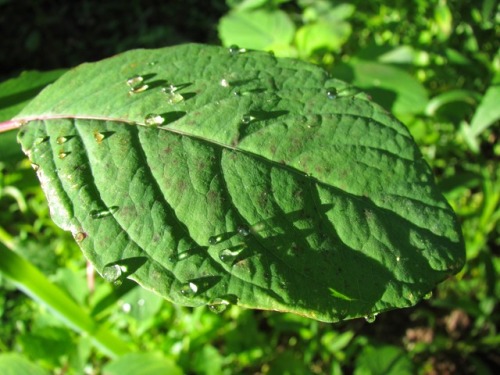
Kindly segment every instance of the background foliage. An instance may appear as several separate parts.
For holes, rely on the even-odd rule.
[[[112,359],[93,346],[88,336],[75,333],[41,305],[33,301],[0,276],[0,366],[24,366],[40,373],[124,374],[132,362],[151,364],[151,370],[199,374],[261,373],[268,374],[345,374],[466,373],[492,374],[500,364],[499,346],[500,250],[500,184],[498,178],[500,56],[498,50],[500,12],[496,1],[372,1],[242,0],[198,2],[149,1],[109,2],[76,1],[72,2],[2,0],[0,4],[0,24],[3,29],[1,70],[0,99],[1,120],[8,119],[5,109],[30,97],[51,80],[34,85],[29,93],[18,93],[10,80],[26,70],[48,70],[71,67],[83,61],[94,61],[134,47],[158,47],[190,41],[272,50],[276,55],[296,57],[322,65],[334,75],[361,87],[407,125],[433,169],[440,186],[461,220],[467,251],[467,266],[455,277],[440,285],[431,298],[412,308],[382,314],[371,324],[361,319],[330,325],[287,314],[245,310],[233,307],[218,315],[204,307],[195,309],[176,307],[127,282],[117,287],[86,271],[86,264],[72,237],[53,225],[36,177],[9,133],[0,135],[0,241],[36,265],[52,282],[66,291],[93,319],[107,326],[138,352]],[[34,82],[38,73],[31,72],[28,80]]]

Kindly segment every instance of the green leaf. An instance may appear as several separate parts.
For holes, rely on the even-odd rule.
[[[4,375],[47,375],[48,372],[31,362],[27,359],[19,354],[15,353],[0,353],[0,372]]]
[[[0,83],[0,121],[9,120],[20,112],[22,108],[46,86],[54,81],[67,71],[66,69],[60,69],[45,72],[35,71],[28,71],[22,72],[19,76]]]
[[[118,282],[127,277],[173,302],[188,306],[235,303],[243,307],[292,312],[325,321],[336,321],[415,304],[427,291],[462,267],[464,260],[463,241],[454,213],[437,189],[430,170],[406,128],[376,104],[320,68],[298,60],[278,59],[267,53],[237,51],[193,44],[161,49],[131,51],[97,63],[80,65],[38,96],[16,120],[26,123],[18,133],[22,147],[33,163],[46,194],[55,223],[72,232],[86,256],[108,280]],[[138,74],[144,78],[132,81],[136,92],[131,94],[127,79]],[[178,87],[172,93],[168,85]]]
[[[280,10],[256,10],[252,11],[235,11],[231,12],[222,18],[219,23],[219,36],[225,46],[236,45],[246,48],[262,50],[272,50],[278,54],[283,49],[287,49],[291,43],[293,39],[295,31],[295,26],[286,13]]]
[[[300,53],[306,56],[309,56],[316,51],[324,49],[334,51],[338,51],[347,40],[351,33],[351,27],[349,23],[340,21],[334,24],[323,21],[315,23],[306,25],[302,27],[297,31],[296,42],[297,47]]]
[[[110,362],[104,367],[103,372],[104,375],[133,375],[137,374],[146,375],[167,374],[172,375],[178,375],[182,374],[181,370],[169,359],[160,354],[154,353],[131,353],[122,356]]]
[[[403,350],[397,347],[387,345],[378,347],[371,346],[367,346],[358,357],[356,361],[356,368],[354,372],[355,375],[411,375],[416,372],[410,359]]]
[[[22,72],[19,76],[0,83],[0,122],[10,119],[19,113],[24,106],[46,86],[54,81],[64,73],[67,69],[61,69],[44,72],[34,71],[28,71]],[[0,127],[0,161],[6,161],[12,163],[19,161],[22,157],[22,154],[15,143],[15,132],[9,132],[3,133]]]
[[[472,135],[477,137],[480,134],[486,129],[496,122],[500,121],[500,107],[498,104],[500,97],[500,85],[494,85],[489,87],[484,96],[472,119],[470,126]]]
[[[0,241],[0,272],[20,289],[36,301],[46,306],[56,316],[74,330],[78,332],[86,333],[103,352],[112,357],[125,353],[131,350],[127,343],[118,338],[103,325],[99,325],[86,313],[82,307],[78,305],[59,288],[48,280],[41,272],[26,260],[13,251],[6,248],[4,244]]]
[[[358,87],[364,89],[372,96],[375,101],[398,114],[414,114],[423,113],[426,107],[428,100],[427,93],[424,87],[413,77],[405,71],[399,68],[386,64],[353,59],[348,64],[340,64],[333,69],[333,73],[349,81]]]

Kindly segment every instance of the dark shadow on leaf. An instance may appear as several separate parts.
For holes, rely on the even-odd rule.
[[[186,260],[187,258],[198,255],[198,256],[202,256],[206,254],[208,247],[206,246],[198,246],[182,251],[175,254],[170,257],[170,260],[174,262]]]
[[[130,258],[122,259],[118,261],[107,264],[105,267],[113,265],[118,265],[122,267],[125,269],[121,275],[121,278],[125,278],[133,274],[134,273],[143,265],[148,261],[148,257],[132,257]]]
[[[243,140],[247,136],[260,130],[268,126],[267,121],[271,120],[276,119],[289,113],[290,112],[285,110],[273,111],[261,111],[255,110],[248,113],[247,116],[249,116],[249,121],[246,123],[241,123],[239,131],[239,141]]]
[[[165,120],[165,124],[163,125],[167,125],[178,120],[187,114],[186,113],[185,111],[171,111],[161,114],[161,115]]]
[[[156,81],[146,82],[144,83],[148,85],[148,89],[152,89],[160,87],[164,87],[169,83],[165,80],[154,80]]]
[[[112,289],[111,293],[110,293],[100,300],[94,307],[91,312],[91,315],[94,317],[98,315],[108,308],[114,306],[120,298],[129,292],[133,289],[140,286],[135,282],[126,278],[118,287]]]
[[[147,82],[156,76],[158,74],[156,73],[149,73],[147,74],[141,75],[143,79],[143,83],[150,85],[150,82]]]
[[[390,112],[398,96],[396,92],[387,89],[371,87],[369,88],[365,88],[364,91],[370,95],[374,101],[386,109]]]
[[[194,97],[195,95],[196,97],[196,93],[192,92],[187,92],[189,93],[182,93],[181,95],[183,96],[184,100],[188,100]]]
[[[215,286],[216,285],[221,281],[222,277],[220,276],[204,276],[206,277],[202,277],[190,280],[190,282],[194,283],[197,287],[198,288],[196,292],[196,294],[200,294],[204,293]]]

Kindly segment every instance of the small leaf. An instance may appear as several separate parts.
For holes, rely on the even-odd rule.
[[[113,360],[104,366],[103,370],[105,375],[133,375],[138,374],[147,375],[166,374],[179,375],[183,372],[177,367],[173,361],[158,353],[130,353]]]
[[[0,372],[4,375],[24,375],[28,374],[33,375],[46,375],[49,373],[42,368],[31,362],[27,359],[19,354],[15,353],[0,353]]]
[[[420,82],[405,71],[400,68],[385,64],[374,62],[354,59],[347,64],[340,64],[333,70],[334,74],[338,74],[342,77],[349,80],[355,85],[366,90],[378,103],[400,115],[423,113],[428,101],[427,92]]]
[[[411,375],[415,373],[415,369],[411,360],[403,350],[395,346],[386,345],[378,347],[374,346],[366,346],[356,360],[356,367],[354,373],[356,375]]]
[[[498,104],[500,96],[500,85],[493,85],[488,88],[485,94],[472,119],[470,126],[472,135],[476,137],[480,134],[486,129],[496,122],[500,121],[500,107]]]
[[[251,11],[234,11],[225,16],[220,20],[219,27],[219,35],[224,45],[229,46],[234,45],[238,45],[245,48],[265,50],[273,50],[277,53],[280,48],[290,45],[293,39],[295,31],[295,26],[286,13],[280,10],[275,10],[271,11],[265,10],[255,10]]]
[[[233,54],[224,48],[190,44],[156,50],[134,50],[97,63],[85,64],[69,72],[39,95],[17,118],[27,122],[18,133],[24,151],[38,167],[36,172],[48,199],[54,221],[80,239],[79,246],[101,274],[112,265],[121,269],[117,281],[128,278],[172,301],[187,306],[197,306],[222,300],[245,307],[292,312],[320,320],[331,321],[370,315],[393,308],[413,305],[438,283],[459,270],[464,263],[464,245],[455,215],[435,186],[432,174],[406,128],[365,96],[314,65],[291,59],[278,59],[268,53],[252,51]],[[149,89],[129,95],[128,78],[140,75]],[[185,99],[170,104],[161,88],[171,86]],[[166,119],[160,126],[146,126],[145,117],[152,112]]]

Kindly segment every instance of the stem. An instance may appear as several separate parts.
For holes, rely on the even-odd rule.
[[[18,120],[7,120],[9,121],[1,122],[0,123],[0,133],[10,131],[8,130],[18,129],[22,124],[23,123]]]
[[[97,323],[85,312],[83,308],[76,303],[62,290],[45,277],[46,276],[30,263],[0,242],[0,271],[21,290],[35,300],[43,304],[48,308],[71,328],[77,332],[88,334],[93,340],[96,345],[107,355],[113,358],[132,351],[129,345],[110,331],[104,326]]]

